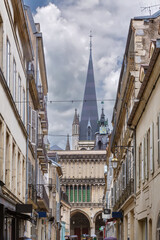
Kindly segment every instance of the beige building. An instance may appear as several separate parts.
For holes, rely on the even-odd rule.
[[[71,235],[78,235],[79,239],[82,234],[91,234],[89,235],[97,234],[99,237],[101,234],[98,228],[104,224],[102,217],[103,200],[102,201],[105,182],[104,177],[104,166],[106,163],[106,151],[102,150],[103,151],[57,151],[58,157],[59,158],[58,163],[62,166],[63,172],[63,176],[61,180],[61,187],[64,192],[66,192],[71,206],[70,221],[70,231],[69,229]],[[50,157],[54,152],[50,151],[48,153]],[[64,216],[65,219],[65,212],[63,212]]]
[[[159,39],[151,42],[149,62],[147,69],[142,80],[140,76],[142,84],[137,97],[140,100],[134,106],[131,117],[129,119],[129,124],[136,129],[136,198],[135,221],[135,238],[146,239],[153,239],[160,240],[160,199],[158,190],[160,182],[159,168],[160,162],[160,146],[159,142],[160,134],[160,108],[159,103],[160,81],[159,75],[160,73],[160,43]]]
[[[143,88],[143,80],[147,70],[150,60],[150,56],[152,52],[152,47],[150,50],[150,44],[151,40],[157,38],[159,34],[159,12],[147,17],[137,17],[131,20],[127,41],[118,87],[116,101],[114,109],[112,122],[113,124],[113,129],[111,139],[111,151],[118,160],[118,165],[114,172],[113,189],[111,189],[113,198],[113,211],[122,213],[122,218],[116,218],[116,232],[118,239],[146,239],[144,233],[140,236],[138,228],[140,228],[147,232],[151,225],[146,225],[146,219],[142,217],[144,210],[143,211],[144,203],[144,198],[137,197],[136,184],[136,168],[139,172],[139,168],[137,165],[137,158],[138,154],[137,145],[140,140],[137,130],[142,131],[144,125],[144,121],[138,129],[137,126],[131,124],[131,119],[135,119],[135,107],[139,102],[139,96]],[[141,221],[138,226],[136,222],[138,217]],[[152,116],[151,111],[148,111],[148,115]],[[142,105],[146,104],[146,102],[142,100]],[[144,192],[146,193],[147,189],[145,187]],[[150,210],[147,207],[147,212]],[[145,201],[149,204],[148,200]],[[139,123],[137,119],[137,125]],[[141,202],[137,199],[141,199]],[[136,212],[138,211],[140,215]],[[148,199],[146,194],[145,196]]]

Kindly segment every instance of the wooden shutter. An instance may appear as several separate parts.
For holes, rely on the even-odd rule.
[[[32,109],[32,144],[34,144],[35,146],[36,142],[36,111]]]
[[[147,134],[146,132],[144,139],[144,165],[145,179],[148,179],[148,157],[147,153],[148,147]]]
[[[152,123],[150,127],[150,170],[152,174],[154,171],[154,123]]]
[[[142,182],[144,182],[144,148],[145,140],[143,137],[142,146],[142,157],[141,161],[142,159],[141,165],[142,163],[142,170],[141,168],[142,172],[141,175],[142,179]]]

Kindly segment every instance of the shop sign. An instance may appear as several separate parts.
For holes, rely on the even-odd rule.
[[[46,218],[47,217],[47,213],[45,212],[38,212],[39,219],[40,218]]]
[[[19,213],[32,213],[32,204],[16,204],[16,211]]]
[[[115,219],[119,218],[122,219],[123,217],[123,216],[122,212],[112,212],[112,218],[117,218]]]

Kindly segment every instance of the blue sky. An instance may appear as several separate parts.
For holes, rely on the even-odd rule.
[[[49,87],[48,100],[66,100],[83,99],[89,56],[89,34],[91,29],[93,34],[93,60],[95,80],[97,95],[97,99],[112,99],[116,97],[117,86],[127,37],[130,20],[133,16],[148,15],[148,11],[141,12],[141,7],[152,5],[160,4],[160,0],[88,0],[42,0],[23,0],[31,8],[34,13],[35,22],[40,22],[41,30],[43,35],[46,63],[48,82]],[[81,103],[69,103],[60,103],[48,104],[49,131],[49,135],[64,135],[71,134],[72,123],[75,108],[77,108],[79,114],[81,114]],[[105,115],[108,119],[111,127],[112,112],[114,106],[114,102],[105,101],[104,106]],[[56,144],[64,148],[66,141],[66,137],[58,137],[50,136],[49,139],[52,145]],[[99,116],[101,111],[101,106],[98,102]],[[159,9],[152,9],[152,13]]]

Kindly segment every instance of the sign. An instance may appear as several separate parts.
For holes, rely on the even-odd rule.
[[[32,213],[32,204],[16,204],[16,212],[21,213]]]
[[[104,214],[111,214],[111,209],[104,209]]]
[[[110,219],[111,217],[111,215],[110,214],[106,214],[102,213],[102,217],[105,221],[105,219]]]
[[[112,218],[119,218],[123,219],[123,215],[122,212],[112,212]]]
[[[46,218],[47,217],[47,213],[45,212],[38,212],[39,219],[40,218]]]

